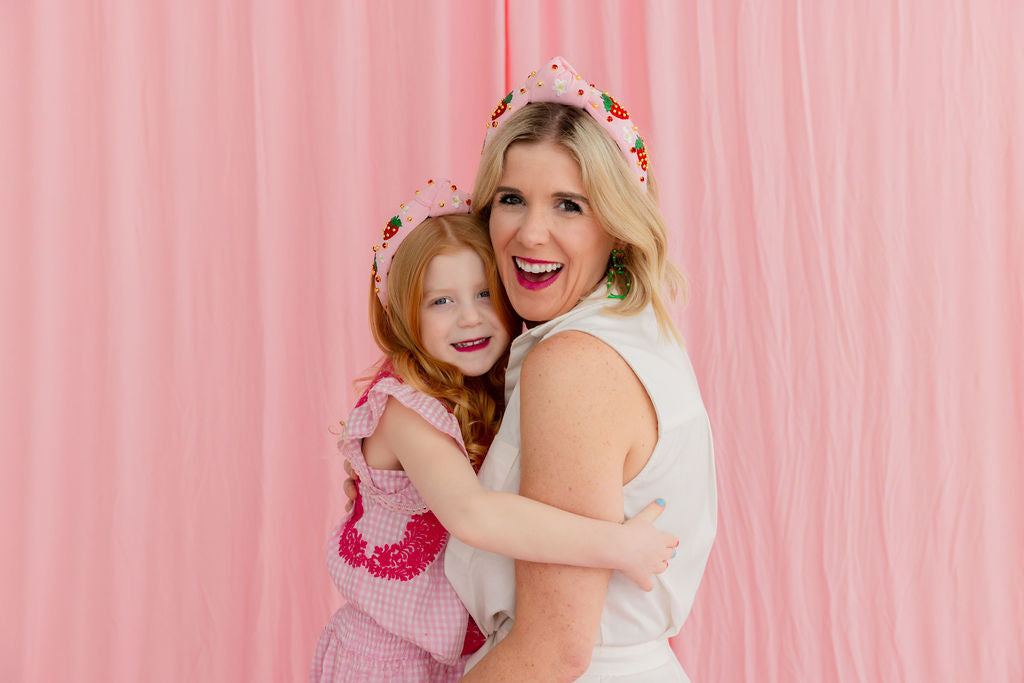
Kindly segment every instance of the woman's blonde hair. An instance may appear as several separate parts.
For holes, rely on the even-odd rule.
[[[433,257],[469,248],[477,254],[483,262],[492,302],[501,320],[513,338],[518,334],[521,322],[515,315],[500,283],[492,247],[479,218],[468,213],[428,218],[406,237],[394,255],[388,274],[387,308],[380,304],[372,278],[369,290],[370,324],[375,341],[384,354],[379,370],[390,364],[392,371],[411,387],[438,399],[450,409],[458,420],[471,464],[478,469],[497,430],[504,405],[504,377],[508,357],[506,353],[487,374],[480,377],[467,377],[455,366],[435,358],[424,349],[420,336],[420,311],[426,269]]]
[[[489,219],[492,201],[502,175],[505,155],[511,145],[524,142],[552,142],[564,147],[580,166],[585,191],[596,218],[609,235],[623,244],[624,255],[620,259],[631,277],[630,292],[612,309],[619,315],[634,315],[651,303],[661,329],[678,337],[678,332],[668,313],[663,294],[667,293],[672,300],[681,294],[685,302],[686,282],[679,270],[668,260],[666,227],[657,202],[657,193],[653,175],[649,168],[645,190],[638,182],[617,144],[588,113],[579,108],[555,103],[539,102],[525,105],[504,122],[484,149],[478,169],[474,191],[474,209],[485,221]],[[620,292],[626,292],[624,276],[617,275],[613,287]]]

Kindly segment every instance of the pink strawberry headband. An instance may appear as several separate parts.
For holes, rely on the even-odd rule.
[[[525,84],[513,90],[501,100],[492,114],[484,144],[484,148],[492,138],[496,129],[516,111],[530,102],[553,102],[583,108],[612,136],[629,161],[639,182],[646,190],[647,166],[647,153],[644,143],[627,111],[606,92],[600,91],[594,84],[586,82],[562,56],[554,58],[538,71],[531,72]]]
[[[412,199],[400,205],[400,212],[388,220],[384,227],[382,241],[373,247],[374,256],[373,271],[376,293],[382,305],[386,306],[386,296],[387,278],[393,256],[403,240],[421,223],[429,217],[470,213],[471,197],[460,194],[456,185],[446,179],[438,178],[428,180],[426,186],[416,191]]]

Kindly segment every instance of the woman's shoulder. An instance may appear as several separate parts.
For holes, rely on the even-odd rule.
[[[634,315],[620,316],[597,311],[554,329],[528,355],[525,362],[549,372],[557,372],[565,365],[563,371],[572,374],[562,382],[573,382],[589,373],[609,372],[606,368],[616,368],[615,383],[621,385],[638,379],[665,424],[687,417],[699,417],[704,408],[693,367],[683,343],[660,328],[652,309],[648,308]],[[550,342],[557,342],[550,345],[547,354],[533,354]]]
[[[556,377],[568,377],[587,374],[606,366],[626,365],[625,361],[617,351],[605,341],[587,331],[576,329],[565,329],[554,333],[546,337],[535,346],[525,358],[524,367]]]
[[[521,380],[525,397],[546,398],[554,411],[564,410],[565,405],[570,404],[587,412],[606,401],[610,394],[642,390],[636,376],[624,358],[608,343],[586,332],[578,330],[564,330],[548,336],[529,353],[524,362]]]

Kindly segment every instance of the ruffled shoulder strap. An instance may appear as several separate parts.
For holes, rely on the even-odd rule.
[[[361,450],[361,440],[375,431],[386,407],[389,396],[393,396],[404,405],[417,413],[433,426],[453,439],[465,456],[466,452],[460,427],[456,418],[439,400],[410,387],[394,374],[384,370],[376,377],[355,406],[346,422],[345,432],[338,444],[339,449],[360,479],[359,487],[360,493],[383,507],[406,514],[418,514],[428,509],[419,494],[411,484],[400,490],[383,490],[383,482],[376,482],[371,469],[366,463]]]

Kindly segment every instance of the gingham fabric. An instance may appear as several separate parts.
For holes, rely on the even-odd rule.
[[[311,682],[326,683],[456,683],[463,673],[465,656],[454,666],[441,663],[421,648],[382,629],[372,618],[348,603],[339,609],[324,629],[320,638],[309,678]]]
[[[330,574],[346,602],[322,632],[309,681],[410,680],[457,680],[462,670],[464,645],[467,640],[468,615],[443,572],[443,551],[449,535],[428,509],[404,471],[369,469],[361,452],[361,440],[375,431],[390,396],[413,410],[438,429],[452,437],[465,453],[458,421],[438,400],[412,389],[384,370],[374,381],[346,420],[346,433],[338,446],[359,476],[358,495],[350,515],[333,530],[328,546],[327,561]],[[380,668],[366,672],[376,661]]]

